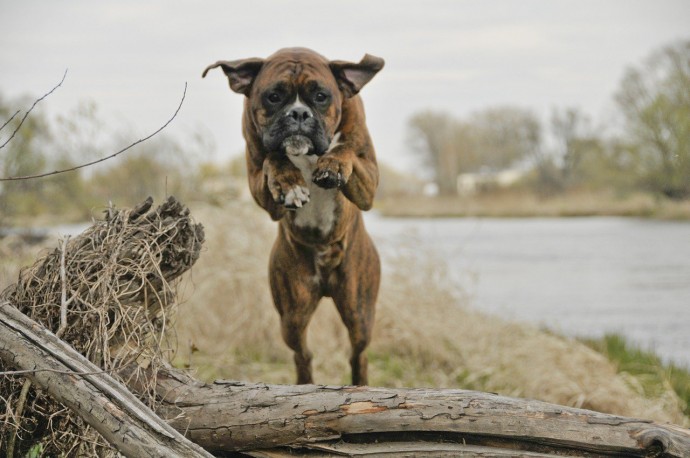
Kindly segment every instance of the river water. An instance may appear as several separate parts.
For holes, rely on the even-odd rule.
[[[413,251],[422,257],[436,259],[449,273],[450,279],[473,308],[508,319],[532,323],[569,336],[598,337],[608,333],[618,333],[645,349],[653,350],[665,360],[690,368],[690,222],[667,221],[611,217],[565,218],[441,218],[435,219],[382,217],[374,212],[366,212],[365,223],[382,255],[384,267],[402,250]],[[60,233],[77,233],[84,229],[85,224],[55,228]]]
[[[417,250],[435,257],[447,265],[452,280],[468,298],[471,307],[512,320],[528,322],[571,336],[599,336],[613,332],[626,336],[633,343],[656,352],[664,359],[690,368],[690,222],[663,221],[618,217],[501,219],[487,218],[451,218],[445,219],[385,218],[369,212],[366,217],[366,224],[385,260],[412,240]]]

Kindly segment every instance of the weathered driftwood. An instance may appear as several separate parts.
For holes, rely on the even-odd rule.
[[[164,370],[158,373],[157,390],[163,402],[157,411],[162,417],[172,419],[172,426],[209,451],[248,450],[284,446],[286,451],[301,448],[336,454],[392,454],[403,453],[435,456],[462,452],[470,456],[480,456],[488,451],[509,456],[519,451],[527,456],[543,454],[602,456],[661,456],[690,457],[690,431],[677,427],[534,401],[463,390],[398,389],[310,385],[294,386],[251,384],[232,381],[217,381],[212,384],[201,383],[177,371]],[[278,449],[269,456],[281,456]]]
[[[0,358],[7,366],[29,371],[24,375],[54,398],[74,411],[123,454],[130,457],[211,457],[205,450],[189,441],[154,413],[123,385],[42,326],[34,322],[8,303],[0,302]]]

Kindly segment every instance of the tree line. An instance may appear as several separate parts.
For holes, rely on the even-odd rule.
[[[525,172],[520,184],[541,195],[550,195],[580,189],[612,189],[619,192],[642,190],[675,199],[690,199],[690,40],[667,46],[653,53],[639,65],[627,69],[613,98],[623,123],[614,133],[604,134],[605,128],[594,126],[587,114],[576,108],[554,110],[546,126],[528,109],[507,106],[490,108],[460,119],[443,112],[426,111],[415,114],[409,121],[411,150],[431,172],[441,194],[457,193],[458,175],[463,173],[488,174],[516,167]],[[228,175],[242,175],[242,158],[225,165],[212,164],[203,161],[215,147],[207,134],[192,131],[183,141],[164,132],[116,159],[95,167],[39,179],[0,182],[0,224],[21,216],[60,215],[63,221],[87,218],[111,202],[120,205],[136,202],[149,194],[157,198],[174,195],[186,200],[209,199],[209,184],[227,182]],[[33,110],[7,142],[21,121],[14,108],[31,104],[31,98],[7,99],[0,95],[0,177],[17,177],[66,168],[108,155],[119,146],[129,144],[134,128],[114,128],[105,124],[94,103],[81,103],[71,112],[51,119],[42,109]],[[410,178],[402,179],[382,163],[381,194],[395,194],[396,184],[402,180],[409,191]]]
[[[619,191],[642,190],[675,199],[690,199],[690,41],[682,41],[655,51],[639,65],[627,69],[614,96],[615,105],[623,123],[614,132],[604,136],[604,127],[594,127],[588,115],[576,108],[554,109],[547,126],[542,125],[537,115],[528,109],[507,106],[490,108],[460,119],[443,112],[426,111],[415,114],[409,121],[411,149],[431,172],[440,194],[453,194],[457,192],[457,175],[469,173],[492,173],[511,168],[519,168],[526,171],[524,183],[540,194],[551,194],[581,188],[612,188]]]

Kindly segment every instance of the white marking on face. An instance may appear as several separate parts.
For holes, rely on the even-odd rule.
[[[291,116],[292,109],[293,110],[297,108],[303,108],[307,109],[310,113],[312,113],[311,108],[310,108],[300,99],[299,95],[297,95],[295,101],[289,106],[285,112],[285,116]]]

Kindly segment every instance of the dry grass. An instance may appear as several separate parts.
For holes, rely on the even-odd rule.
[[[116,371],[122,367],[133,365],[141,370],[148,369],[155,373],[157,367],[167,362],[174,348],[170,336],[171,310],[176,298],[173,281],[197,259],[204,230],[190,220],[188,210],[172,198],[150,212],[151,200],[132,210],[108,209],[106,220],[98,221],[77,237],[63,240],[56,249],[45,253],[31,266],[20,271],[17,282],[7,287],[0,295],[29,317],[51,330],[92,362],[107,371]],[[22,376],[3,374],[0,378],[0,453],[4,451],[9,456],[21,456],[37,447],[46,456],[118,456],[117,452],[77,415],[53,399]],[[154,378],[145,382],[144,393],[156,382]],[[153,408],[156,402],[152,393],[145,401]],[[144,379],[139,370],[130,377]],[[0,373],[6,369],[0,362]]]
[[[379,200],[375,208],[386,216],[429,217],[469,216],[478,217],[560,217],[583,216],[626,216],[651,217],[665,219],[690,219],[690,201],[674,201],[655,197],[649,194],[638,193],[625,196],[618,196],[606,191],[598,192],[582,191],[560,194],[547,198],[541,198],[532,193],[518,190],[506,190],[466,197],[451,196],[390,198]]]
[[[440,263],[406,245],[396,259],[384,259],[384,273],[373,342],[369,349],[370,383],[379,386],[456,387],[490,391],[623,415],[687,425],[687,420],[682,414],[681,402],[671,389],[664,388],[652,399],[644,397],[633,379],[617,374],[614,365],[602,355],[578,342],[475,312],[466,307],[460,294],[453,289]],[[271,302],[267,277],[268,256],[277,228],[261,210],[247,202],[234,202],[222,208],[200,204],[191,207],[196,219],[205,223],[207,242],[185,293],[186,299],[178,313],[177,330],[180,346],[175,363],[196,368],[199,377],[209,380],[220,378],[272,383],[293,383],[294,371],[291,354],[281,340],[277,315]],[[309,328],[309,343],[315,355],[315,381],[322,384],[346,384],[349,379],[347,335],[331,301],[324,298]]]

